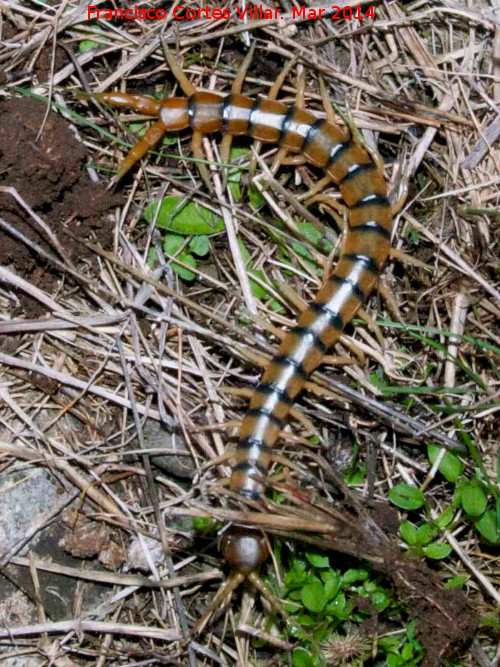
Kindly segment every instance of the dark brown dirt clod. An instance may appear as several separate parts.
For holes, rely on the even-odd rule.
[[[105,183],[92,183],[84,166],[87,160],[85,147],[77,138],[66,120],[53,112],[49,114],[38,143],[35,139],[42,125],[46,109],[45,104],[28,98],[13,98],[0,102],[0,185],[13,187],[30,207],[39,214],[52,230],[69,257],[75,261],[92,258],[92,254],[80,243],[79,239],[92,240],[107,248],[112,238],[113,221],[108,213],[122,200],[122,195],[108,192]],[[12,266],[17,273],[51,294],[61,277],[58,270],[49,265],[23,243],[0,230],[0,263]],[[0,199],[1,216],[30,240],[54,252],[50,245],[27,212],[9,194],[1,192]],[[26,315],[32,317],[41,315],[46,310],[36,301],[19,292],[19,296]]]
[[[422,667],[436,667],[441,664],[443,657],[453,653],[459,653],[473,640],[479,619],[477,613],[462,591],[456,589],[448,590],[444,589],[438,574],[431,570],[424,561],[397,556],[391,551],[386,554],[384,565],[376,567],[389,576],[397,590],[398,598],[409,606],[411,619],[416,619],[416,636],[425,648],[426,653]]]

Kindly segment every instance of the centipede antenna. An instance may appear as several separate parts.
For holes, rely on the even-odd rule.
[[[233,570],[229,578],[216,595],[207,611],[195,624],[191,632],[193,635],[201,633],[210,619],[213,613],[229,602],[234,592],[246,578],[246,577],[243,573]]]
[[[264,582],[262,578],[255,571],[249,573],[247,576],[248,580],[260,593],[269,603],[276,613],[283,617],[287,624],[293,624],[292,618],[290,616],[283,608],[283,603],[269,588]]]

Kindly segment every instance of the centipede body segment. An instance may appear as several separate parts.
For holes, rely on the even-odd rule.
[[[272,100],[255,99],[239,94],[223,96],[206,92],[197,92],[187,97],[172,97],[159,102],[143,97],[117,93],[98,94],[98,99],[152,116],[158,119],[132,149],[118,169],[118,179],[159,141],[165,132],[187,128],[202,134],[220,132],[234,136],[245,135],[266,143],[273,143],[293,153],[302,154],[309,163],[324,170],[336,185],[347,208],[347,223],[338,264],[318,293],[315,300],[283,340],[255,390],[240,429],[230,484],[231,489],[247,499],[258,500],[263,490],[261,480],[271,464],[271,453],[295,399],[328,350],[339,338],[344,328],[376,285],[381,270],[389,255],[392,219],[385,180],[366,150],[351,140],[343,130],[326,120],[318,119],[310,112]],[[255,572],[268,553],[263,539],[250,531],[229,531],[222,543],[223,556],[242,576]]]

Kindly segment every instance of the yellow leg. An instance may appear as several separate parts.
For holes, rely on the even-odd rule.
[[[179,85],[186,96],[190,96],[196,92],[196,89],[186,76],[182,69],[177,62],[172,52],[162,40],[162,47],[164,55],[170,70],[176,79]]]
[[[119,166],[117,173],[115,182],[119,181],[130,169],[139,160],[150,150],[155,147],[167,131],[166,127],[161,121],[157,121],[150,127],[140,139],[131,149]],[[109,92],[95,94],[96,99],[118,108],[126,108],[136,112],[154,117],[158,117],[160,113],[161,103],[148,97],[116,92]]]
[[[157,121],[152,125],[140,139],[131,149],[125,158],[120,164],[116,176],[116,183],[128,172],[130,168],[146,154],[150,150],[155,147],[165,134],[167,132],[167,128],[161,121]]]
[[[292,156],[288,158],[288,151],[285,149],[279,149],[272,163],[270,170],[273,175],[277,172],[280,166],[286,164],[294,165],[306,163],[304,162],[300,163],[300,159],[304,156]],[[284,81],[292,66],[296,63],[297,59],[295,57],[285,66],[270,90],[269,95],[269,99],[276,99],[280,89],[283,85]],[[295,106],[298,108],[304,108],[304,93],[305,79],[300,74],[297,88],[296,101]],[[299,158],[299,163],[293,162],[294,158]],[[287,161],[291,158],[291,162]]]
[[[322,99],[322,103],[325,110],[326,119],[333,124],[338,124],[338,120],[335,113],[334,109],[331,103],[322,77],[320,77],[319,80],[321,95]]]
[[[331,182],[331,179],[328,175],[323,177],[314,184],[301,198],[308,206],[313,203],[313,199],[311,199],[324,190]]]
[[[186,76],[182,69],[177,62],[172,52],[163,41],[162,46],[165,58],[171,71],[185,95],[189,97],[195,93],[196,89]],[[205,158],[202,143],[203,136],[200,132],[194,131],[192,135],[192,146],[193,156],[197,159],[202,161],[197,164],[198,171],[201,177],[209,191],[213,191],[208,168],[204,162]]]
[[[203,142],[203,135],[198,131],[193,131],[191,143],[193,155],[196,159],[201,160],[197,165],[198,171],[207,188],[211,192],[213,192],[213,188],[208,167],[208,165],[201,161],[206,160],[203,150],[202,140]]]
[[[95,93],[95,98],[100,101],[107,103],[118,108],[125,108],[148,116],[158,117],[160,113],[161,105],[159,101],[152,99],[148,97],[116,92]]]
[[[233,95],[241,94],[245,77],[246,75],[254,54],[256,42],[254,40],[239,69],[231,87],[231,91]],[[231,135],[224,135],[220,145],[220,159],[223,164],[229,164],[230,154],[233,138]],[[224,169],[223,180],[223,186],[225,189],[227,182],[227,169]]]
[[[287,152],[286,149],[279,149],[278,156],[283,150],[283,158],[281,161],[281,165],[292,166],[300,166],[307,163],[307,159],[302,155],[292,155],[286,156]]]

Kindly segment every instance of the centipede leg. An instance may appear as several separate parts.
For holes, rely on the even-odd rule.
[[[319,76],[319,82],[322,101],[323,107],[325,111],[326,119],[333,124],[337,124],[338,122],[333,106],[330,101],[323,78]]]
[[[327,91],[322,77],[320,77],[319,82],[323,107],[324,108],[327,121],[336,124],[337,120],[334,109],[329,99]],[[316,183],[312,188],[301,197],[307,204],[309,207],[314,201],[314,196],[324,190],[332,181],[331,177],[327,174],[318,181]]]
[[[399,185],[400,194],[397,199],[393,204],[391,208],[391,212],[394,217],[402,210],[407,200],[409,194],[408,189],[407,177],[404,177],[404,181],[402,180]]]
[[[173,54],[162,39],[162,47],[164,56],[171,71],[185,95],[188,97],[196,93],[196,88],[189,80],[177,62]],[[204,162],[205,156],[203,152],[202,139],[202,133],[193,130],[191,145],[194,157],[198,160],[197,168],[200,176],[209,190],[213,191],[208,168]]]
[[[162,49],[166,60],[170,70],[186,96],[191,96],[196,92],[196,88],[189,80],[184,73],[181,67],[180,67],[171,51],[162,38]]]
[[[390,314],[391,314],[395,321],[402,323],[404,322],[404,319],[393,291],[383,280],[381,280],[378,287],[380,295],[384,301]]]
[[[163,137],[167,131],[167,127],[161,121],[157,121],[151,126],[134,146],[130,150],[126,157],[120,164],[116,176],[115,182],[117,182],[128,172],[130,168],[146,154],[150,150],[156,146]]]
[[[279,148],[275,156],[272,164],[270,168],[271,174],[275,175],[281,165],[286,165],[287,161],[288,150],[284,148]],[[293,159],[297,158],[298,161],[295,166],[301,165],[301,154],[296,156],[291,156],[291,162],[289,164],[293,164]]]
[[[381,329],[377,323],[372,317],[365,309],[360,307],[358,311],[358,316],[365,321],[367,325],[375,335],[380,346],[383,350],[385,347],[385,343],[383,334]]]
[[[209,169],[205,163],[206,157],[203,151],[203,136],[201,132],[193,131],[191,143],[193,155],[195,159],[200,160],[197,164],[198,171],[209,192],[213,192],[213,186],[210,177]]]
[[[236,75],[231,87],[231,92],[234,96],[242,92],[243,85],[246,75],[254,54],[256,41],[253,41]],[[231,150],[233,137],[229,134],[223,136],[220,146],[220,159],[223,164],[229,164]],[[227,169],[224,169],[223,178],[223,187],[226,187],[228,174]]]
[[[280,148],[275,157],[271,166],[270,170],[273,175],[277,172],[280,166],[299,166],[306,163],[307,161],[303,155],[296,155],[288,156],[288,150]],[[300,68],[298,76],[297,90],[295,102],[295,107],[302,110],[305,106],[305,77],[304,70],[301,66]]]
[[[267,97],[270,100],[276,100],[286,78],[293,67],[294,67],[298,60],[297,54],[296,56],[286,63],[274,83],[269,90]],[[257,141],[254,148],[254,153],[250,167],[250,173],[253,174],[256,168],[257,156],[259,155],[262,143]],[[281,158],[285,158],[287,151],[283,149],[279,149],[277,155],[278,156],[282,155],[278,163],[281,163]],[[276,173],[271,168],[272,173]]]
[[[307,163],[307,161],[305,157],[301,155],[296,155],[286,156],[286,149],[280,149],[274,161],[277,162],[278,154],[283,151],[283,157],[276,167],[276,171],[280,165],[285,166],[301,166]],[[274,168],[275,163],[273,161],[273,167],[272,165],[271,170]]]
[[[97,100],[107,103],[116,108],[125,108],[146,115],[154,117],[158,117],[160,113],[161,103],[158,101],[146,96],[115,92],[102,92],[94,95]]]
[[[298,409],[292,409],[290,412],[290,417],[302,424],[303,427],[312,434],[320,437],[320,434],[309,419]],[[269,455],[269,461],[294,470],[300,470],[289,458],[277,452],[271,452]],[[212,466],[217,466],[226,463],[231,463],[237,454],[237,449],[229,449],[207,465]],[[215,481],[214,488],[218,489],[227,487],[229,483],[229,478],[222,478]]]
[[[308,206],[315,200],[313,199],[317,194],[322,192],[331,182],[331,177],[327,175],[318,180],[305,194],[301,196],[302,200],[306,202]]]

